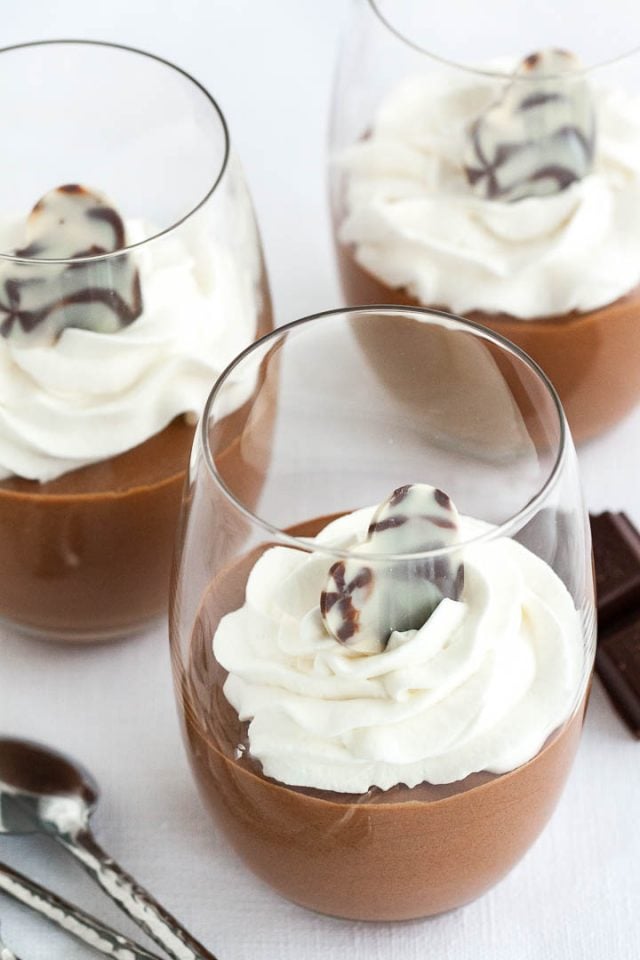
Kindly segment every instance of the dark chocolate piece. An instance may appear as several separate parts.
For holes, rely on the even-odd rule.
[[[596,670],[613,703],[635,737],[640,739],[640,609],[609,629],[599,638],[596,657]]]
[[[104,259],[85,260],[80,258],[96,257],[122,249],[125,245],[125,230],[121,217],[105,197],[76,184],[69,184],[52,190],[36,203],[27,221],[27,244],[14,252],[16,257],[30,258],[31,262],[4,262],[0,272],[0,336],[24,345],[39,346],[55,343],[65,327],[78,327],[101,333],[113,333],[133,322],[142,313],[142,299],[138,272],[130,255]],[[77,263],[53,263],[46,260],[73,260]]]
[[[640,739],[640,533],[624,513],[606,512],[590,516],[595,567],[599,634],[596,655],[596,670],[615,707],[634,735]]]
[[[590,517],[596,577],[596,587],[599,630],[604,630],[619,617],[636,608],[640,620],[640,534],[624,513],[605,512]]]

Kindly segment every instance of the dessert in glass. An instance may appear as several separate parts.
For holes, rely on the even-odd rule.
[[[233,847],[254,872],[285,897],[314,910],[350,919],[399,920],[436,914],[467,903],[497,882],[524,854],[551,815],[571,766],[582,725],[594,652],[595,624],[589,528],[577,478],[575,452],[557,396],[543,374],[518,348],[484,328],[445,313],[389,306],[329,312],[278,329],[248,349],[222,374],[209,398],[194,443],[171,596],[170,631],[175,684],[186,748],[202,798]],[[272,449],[265,482],[255,509],[242,496],[242,463],[236,472],[219,467],[227,390],[234,378],[246,379],[265,388],[276,411]],[[265,440],[260,429],[243,429],[237,444],[247,462],[262,459]],[[359,338],[373,323],[381,350],[375,357],[362,351]]]
[[[0,52],[0,94],[6,134],[1,166],[4,199],[0,221],[0,618],[13,628],[48,638],[88,641],[128,634],[166,611],[171,558],[185,470],[197,418],[216,377],[243,347],[272,328],[270,300],[251,200],[237,159],[230,149],[225,119],[209,93],[183,70],[144,52],[107,44],[71,41],[34,43]],[[226,412],[241,419],[249,415],[250,392],[238,384]]]
[[[450,310],[484,324],[515,342],[539,363],[557,388],[576,441],[585,440],[608,428],[630,410],[640,398],[640,55],[619,48],[626,24],[635,32],[634,13],[617,2],[605,5],[587,0],[580,22],[560,18],[556,5],[534,0],[525,9],[502,1],[490,10],[466,0],[454,0],[444,12],[416,0],[357,0],[336,76],[330,155],[331,197],[335,244],[346,303],[392,303]]]

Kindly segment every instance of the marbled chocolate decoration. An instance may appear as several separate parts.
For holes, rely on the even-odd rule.
[[[514,201],[528,197],[555,194],[587,175],[592,168],[595,144],[595,115],[587,83],[579,73],[580,65],[575,56],[562,50],[550,49],[527,56],[516,70],[515,78],[528,77],[526,81],[516,79],[508,86],[502,99],[491,106],[473,122],[470,128],[464,166],[467,179],[473,191],[483,198]]]
[[[376,509],[368,530],[367,540],[356,549],[364,558],[337,562],[330,568],[327,586],[320,597],[320,611],[327,630],[340,642],[359,652],[379,653],[384,650],[393,631],[404,631],[421,627],[444,597],[455,599],[461,594],[464,580],[463,566],[459,555],[390,562],[366,562],[366,554],[415,554],[456,544],[459,538],[458,514],[449,497],[440,490],[425,484],[410,484],[399,488]]]
[[[79,185],[71,184],[53,189],[37,202],[27,220],[26,245],[14,252],[15,257],[34,258],[32,262],[0,261],[0,335],[25,345],[41,346],[54,343],[66,327],[79,327],[102,333],[113,333],[134,321],[142,312],[142,300],[138,273],[130,255],[88,261],[77,258],[98,256],[121,249],[126,245],[124,225],[119,214],[104,197]],[[71,264],[43,262],[56,259],[79,260]]]

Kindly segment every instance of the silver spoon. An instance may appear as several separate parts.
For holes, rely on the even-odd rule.
[[[217,960],[214,956],[195,939],[98,845],[89,827],[89,819],[98,799],[98,787],[92,776],[68,757],[39,744],[16,739],[0,738],[0,833],[19,834],[38,832],[50,836],[73,855],[110,898],[175,960]]]
[[[149,951],[34,881],[21,874],[5,864],[0,863],[0,892],[6,895],[44,917],[58,927],[95,950],[115,960],[160,960],[159,956]],[[4,958],[0,949],[0,960],[9,960]]]

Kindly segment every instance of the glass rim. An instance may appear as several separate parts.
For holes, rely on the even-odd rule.
[[[506,338],[476,322],[445,311],[421,307],[409,307],[375,305],[336,308],[308,315],[276,328],[249,345],[231,361],[218,377],[205,403],[196,434],[201,447],[209,476],[239,513],[274,539],[277,546],[286,546],[339,559],[364,558],[357,551],[318,543],[315,538],[295,536],[264,519],[241,502],[223,480],[216,466],[209,441],[209,424],[214,404],[229,377],[247,358],[296,329],[343,315],[352,316],[374,314],[428,317],[446,321],[439,326],[465,331],[496,345],[522,362],[544,386],[558,418],[559,433],[554,462],[546,478],[537,491],[523,507],[501,523],[489,527],[485,532],[449,546],[413,553],[366,553],[367,562],[395,562],[412,561],[453,555],[469,546],[498,539],[522,528],[538,511],[558,482],[567,455],[569,434],[565,415],[557,391],[540,366],[526,353]]]
[[[402,43],[439,64],[465,72],[471,75],[494,79],[505,80],[524,84],[540,82],[540,77],[517,75],[512,72],[506,72],[488,68],[476,67],[441,56],[428,49],[412,39],[396,26],[380,8],[380,0],[365,0],[381,24]],[[615,64],[635,54],[640,52],[640,45],[636,45],[616,55],[586,66],[579,67],[570,74],[554,73],[545,74],[544,80],[553,80],[560,79],[566,82],[570,79],[580,78],[598,69]]]
[[[218,103],[206,87],[186,70],[166,58],[134,46],[108,41],[77,38],[54,38],[14,44],[0,48],[0,55],[20,50],[44,46],[94,46],[123,51],[146,58],[169,68],[183,77],[202,92],[209,102],[220,123],[223,136],[224,148],[219,170],[208,190],[194,206],[173,223],[149,237],[113,251],[75,258],[44,258],[22,257],[0,252],[0,262],[28,264],[73,264],[99,262],[119,257],[170,234],[191,218],[204,206],[220,184],[228,165],[230,153],[230,139],[228,127],[225,117]]]

